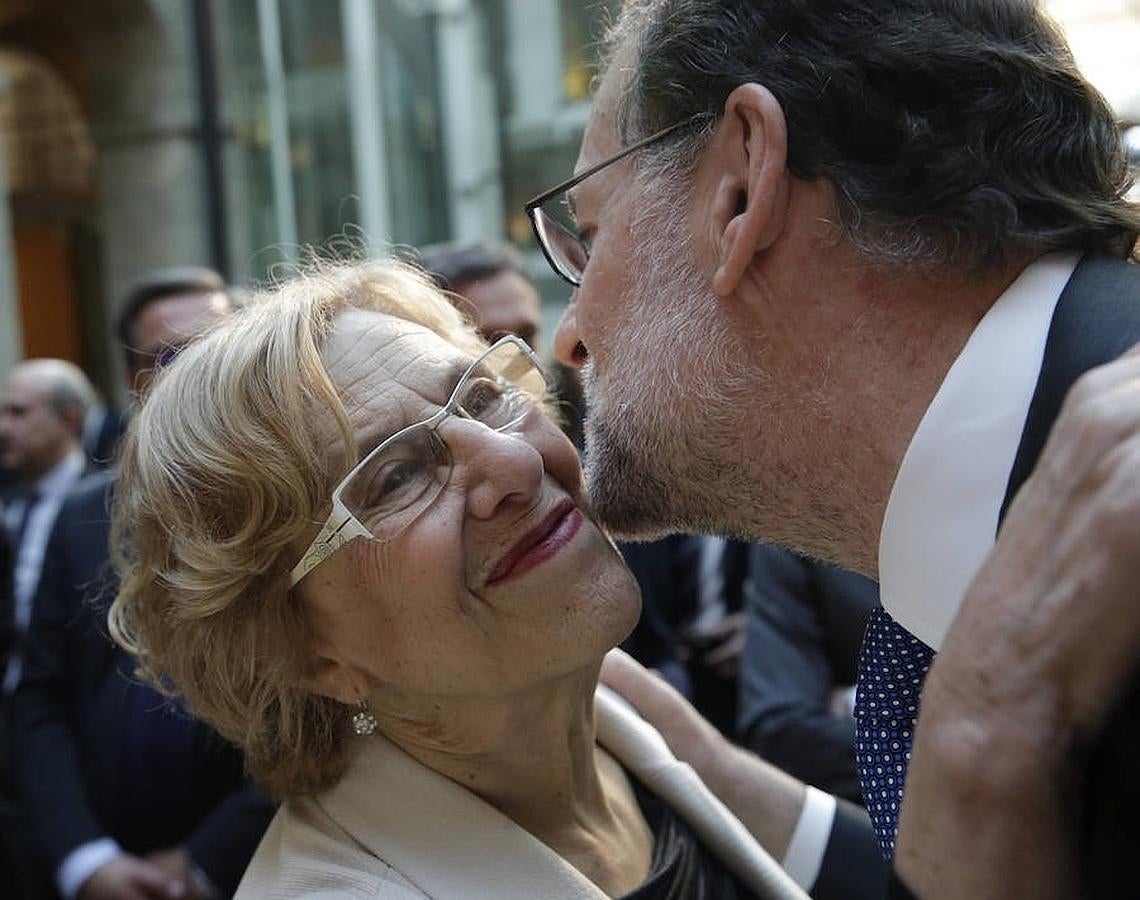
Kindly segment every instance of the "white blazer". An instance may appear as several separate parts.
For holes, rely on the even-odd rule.
[[[352,897],[402,900],[605,900],[606,894],[551,849],[473,793],[411,758],[384,737],[376,734],[363,743],[342,780],[318,797],[286,801],[274,818],[246,872],[236,895],[239,900],[306,897]],[[672,755],[661,736],[615,693],[600,685],[596,695],[597,741],[649,789],[665,800],[732,872],[761,897],[807,898],[803,892],[687,766]]]

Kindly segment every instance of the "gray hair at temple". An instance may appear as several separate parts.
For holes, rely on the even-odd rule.
[[[789,171],[798,179],[827,179],[836,189],[838,227],[870,259],[888,264],[943,266],[980,273],[1021,254],[1065,250],[1096,251],[1124,257],[1133,252],[1140,229],[1140,208],[1125,199],[1132,179],[1118,127],[1104,98],[1080,75],[1059,28],[1030,0],[628,0],[608,40],[611,63],[630,67],[630,80],[617,116],[622,139],[629,141],[694,117],[694,128],[637,158],[644,171],[685,178],[723,111],[727,96],[742,83],[763,83],[781,104],[787,122]]]

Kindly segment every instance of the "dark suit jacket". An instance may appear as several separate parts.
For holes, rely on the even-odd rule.
[[[1081,261],[1060,298],[1051,321],[1041,368],[1009,480],[1001,512],[1002,518],[1016,493],[1035,466],[1070,386],[1085,371],[1116,358],[1140,339],[1140,266],[1091,254]],[[1112,721],[1103,743],[1089,752],[1083,807],[1073,803],[1072,816],[1083,817],[1085,896],[1099,898],[1131,898],[1136,896],[1133,855],[1140,838],[1136,809],[1140,793],[1140,683]]]
[[[879,601],[878,585],[865,577],[804,558],[776,546],[756,545],[751,548],[747,579],[744,583],[744,609],[748,619],[748,634],[740,670],[739,732],[741,743],[776,765],[808,783],[861,804],[862,794],[854,763],[854,718],[832,714],[830,704],[834,689],[855,685],[859,652],[868,617]]]
[[[244,778],[241,754],[202,723],[131,678],[132,660],[106,635],[105,612],[118,587],[108,562],[109,504],[114,485],[113,475],[98,475],[84,482],[63,504],[49,542],[27,642],[23,677],[13,701],[16,782],[30,818],[33,841],[52,873],[72,850],[91,840],[111,835],[128,852],[139,854],[182,845],[223,894],[232,894],[273,812],[272,804]]]
[[[97,427],[90,433],[84,435],[84,451],[91,465],[103,469],[113,464],[118,445],[126,430],[128,423],[128,413],[114,406],[100,408],[97,414],[100,416]]]
[[[1140,266],[1091,255],[1082,260],[1061,297],[1050,326],[1044,360],[1010,478],[1001,516],[1025,479],[1032,472],[1070,385],[1085,371],[1117,357],[1140,340]],[[1133,856],[1140,837],[1135,808],[1140,800],[1140,686],[1136,684],[1130,698],[1114,718],[1101,745],[1092,751],[1087,771],[1084,816],[1086,891],[1090,898],[1136,897]]]
[[[14,553],[11,549],[6,529],[0,523],[0,664],[5,664],[13,645],[15,633],[13,619],[13,575]],[[3,504],[0,504],[0,516],[3,512]]]
[[[642,616],[634,631],[622,644],[622,648],[645,666],[658,669],[666,679],[688,697],[700,712],[730,738],[736,737],[737,697],[737,679],[735,675],[723,676],[701,663],[701,655],[711,648],[691,644],[685,629],[700,609],[699,572],[702,538],[694,535],[672,535],[654,542],[619,544],[622,554],[638,581],[642,596]],[[720,563],[725,610],[727,614],[738,612],[742,605],[742,588],[747,571],[749,544],[729,539]]]

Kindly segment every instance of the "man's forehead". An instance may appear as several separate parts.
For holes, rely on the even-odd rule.
[[[177,344],[195,336],[210,327],[230,312],[231,306],[228,296],[222,291],[211,293],[190,292],[165,296],[150,303],[140,311],[134,328],[135,336],[141,350],[152,351],[163,344]]]
[[[511,270],[504,270],[458,287],[457,293],[464,297],[475,306],[481,316],[492,314],[538,313],[539,305],[538,292],[523,275]]]
[[[50,380],[40,374],[24,369],[17,369],[6,380],[0,393],[6,402],[23,406],[34,404],[46,398],[51,386]]]
[[[617,152],[621,149],[618,132],[617,111],[617,98],[613,92],[605,90],[606,80],[603,80],[603,87],[593,101],[590,114],[584,131],[579,153],[574,169],[575,173],[583,171]]]

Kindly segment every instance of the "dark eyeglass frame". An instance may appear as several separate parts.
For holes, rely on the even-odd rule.
[[[570,190],[594,174],[638,151],[654,144],[698,122],[711,118],[711,114],[702,112],[675,123],[623,149],[616,154],[586,169],[527,202],[525,209],[537,242],[552,270],[561,278],[575,288],[581,285],[581,277],[566,269],[548,245],[543,227],[539,221],[539,216],[545,217],[555,227],[560,229],[578,242],[588,263],[590,250],[579,234],[571,234],[559,223],[543,211],[542,207],[550,200]]]

